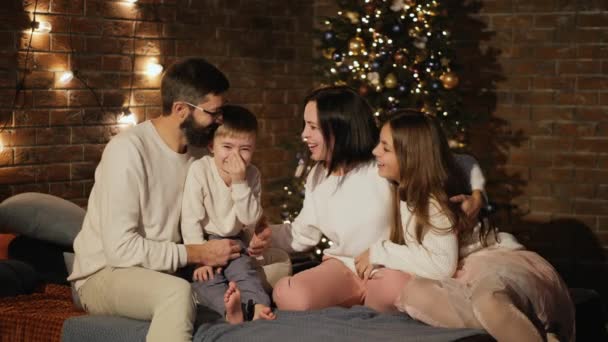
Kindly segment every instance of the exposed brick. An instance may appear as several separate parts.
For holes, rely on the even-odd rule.
[[[85,162],[85,163],[72,163],[71,178],[73,180],[81,180],[92,179],[93,177],[96,166],[96,163]]]
[[[532,88],[536,90],[555,90],[570,91],[574,91],[576,82],[576,77],[534,77],[532,83]]]
[[[604,200],[608,200],[608,185],[604,184],[601,184],[597,190],[597,198],[600,199]]]
[[[31,147],[15,148],[15,164],[23,165],[26,164],[33,164],[48,163],[61,162],[82,161],[82,146],[69,146],[71,145],[63,146],[59,145],[52,147]]]
[[[595,197],[595,191],[596,185],[591,184],[554,183],[556,184],[552,184],[552,194],[554,198],[584,198],[591,199]]]
[[[553,165],[553,154],[549,153],[545,153],[541,151],[529,150],[520,150],[514,151],[512,150],[509,154],[508,164],[513,165],[531,166],[538,167],[549,167]]]
[[[39,52],[34,55],[34,65],[31,67],[35,69],[51,70],[55,70],[62,71],[68,68],[68,54],[52,53],[45,53]]]
[[[571,136],[575,137],[586,136],[594,136],[596,128],[596,123],[577,123],[569,122],[565,123],[559,122],[553,125],[554,134],[558,136]]]
[[[583,152],[597,152],[604,153],[608,151],[608,138],[581,138],[583,139],[578,139],[574,141],[574,145],[573,146],[576,151]]]
[[[575,93],[560,93],[556,94],[557,104],[562,105],[597,105],[599,102],[599,94],[596,92],[577,92]]]
[[[576,107],[574,118],[579,121],[591,121],[595,122],[602,121],[608,121],[608,108],[594,107]]]
[[[60,145],[69,144],[71,139],[71,129],[67,127],[55,127],[51,128],[36,128],[36,145]]]
[[[571,74],[593,74],[601,72],[601,61],[559,61],[558,66],[558,75]]]
[[[545,212],[549,212],[570,213],[572,209],[572,205],[570,199],[542,198],[532,198],[531,201],[530,208],[534,211]]]
[[[563,182],[572,181],[574,174],[574,170],[570,169],[566,169],[550,168],[551,169],[543,168],[531,168],[531,181],[550,182]]]
[[[593,183],[600,184],[605,183],[606,179],[608,179],[608,170],[584,169],[575,169],[574,181],[580,182]]]
[[[49,124],[49,110],[22,110],[24,111],[18,110],[20,111],[15,111],[14,116],[14,127],[25,126],[43,126]]]
[[[608,89],[608,77],[577,77],[577,88],[581,90],[604,90]]]
[[[574,108],[562,107],[555,107],[533,107],[531,110],[531,115],[532,119],[536,121],[549,120],[569,120],[573,118],[573,113],[575,110]]]
[[[46,34],[42,34],[34,33],[33,36],[28,32],[20,36],[19,45],[19,49],[24,50],[30,49],[30,51],[40,50],[47,51],[50,49],[50,37]]]
[[[52,0],[50,10],[51,13],[72,14],[84,14],[84,0]]]
[[[608,211],[608,200],[587,200],[577,199],[573,201],[573,203],[575,212],[580,214],[595,215],[605,215]]]
[[[99,162],[101,158],[103,150],[104,150],[105,146],[104,144],[98,144],[94,145],[90,144],[86,144],[88,145],[84,145],[84,161]]]
[[[570,150],[573,144],[572,139],[567,139],[556,137],[532,137],[532,147],[538,150],[549,151],[566,151]]]
[[[65,181],[70,179],[70,164],[52,164],[48,165],[44,165],[38,166],[33,167],[36,172],[36,182],[42,182]]]
[[[50,183],[49,194],[63,198],[68,199],[76,198],[80,198],[84,196],[84,183],[80,182],[70,182],[66,183],[65,182],[61,183]]]
[[[11,165],[13,164],[13,160],[14,152],[13,148],[3,147],[5,146],[0,146],[0,166],[4,166]]]
[[[14,167],[6,167],[0,168],[0,184],[16,184],[36,181],[36,171],[31,167],[18,166]]]
[[[34,105],[38,107],[64,107],[68,105],[68,101],[67,92],[62,90],[38,90],[32,92],[34,101]]]

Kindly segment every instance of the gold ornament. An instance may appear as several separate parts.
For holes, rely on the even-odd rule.
[[[363,39],[359,37],[354,37],[356,38],[352,38],[349,42],[349,51],[355,56],[360,54],[365,48],[365,43]]]
[[[384,83],[385,87],[391,89],[396,87],[397,85],[397,79],[395,75],[393,73],[389,73],[385,78]]]
[[[335,48],[329,47],[331,48],[326,48],[322,50],[322,55],[327,59],[333,59],[333,55],[335,51]]]
[[[439,77],[445,89],[450,89],[454,88],[458,85],[459,81],[458,77],[455,73],[451,72],[446,72]]]
[[[349,11],[345,13],[345,16],[350,20],[351,24],[355,24],[359,23],[359,13],[351,11]]]

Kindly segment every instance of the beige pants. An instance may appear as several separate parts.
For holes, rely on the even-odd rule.
[[[196,306],[190,284],[186,281],[174,276],[138,267],[124,268],[113,268],[107,267],[93,275],[82,285],[78,291],[81,303],[85,310],[92,314],[117,315],[142,320],[152,320],[147,336],[147,342],[162,341],[191,341],[196,310]]]

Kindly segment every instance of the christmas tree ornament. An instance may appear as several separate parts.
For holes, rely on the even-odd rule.
[[[397,80],[396,76],[392,73],[390,73],[385,77],[384,82],[384,86],[387,88],[391,89],[396,87],[397,85]]]
[[[360,54],[365,48],[365,43],[363,39],[359,37],[353,37],[349,42],[349,50],[352,54],[356,56]]]
[[[402,11],[404,8],[405,4],[404,0],[394,0],[390,8],[392,11],[397,12]]]
[[[325,31],[324,34],[324,39],[329,42],[333,40],[335,35],[333,31]]]
[[[378,72],[371,72],[367,74],[367,78],[370,82],[371,84],[375,86],[379,85],[380,81],[380,77]]]
[[[352,11],[347,11],[345,14],[345,15],[349,20],[352,23],[350,24],[355,24],[359,23],[359,13]]]
[[[322,49],[322,55],[327,59],[333,59],[334,53],[335,52],[335,48],[332,47],[328,48]]]
[[[451,89],[455,88],[458,84],[459,83],[459,79],[457,75],[455,73],[451,72],[444,72],[439,78],[441,81],[445,89]]]

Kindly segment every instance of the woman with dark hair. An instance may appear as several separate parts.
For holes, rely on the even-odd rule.
[[[305,100],[303,139],[310,150],[311,158],[317,162],[308,175],[303,207],[295,222],[273,226],[273,245],[291,251],[306,251],[317,245],[323,234],[332,241],[331,247],[325,250],[321,265],[280,280],[275,286],[273,296],[278,308],[286,310],[307,310],[335,306],[350,306],[364,304],[381,311],[395,310],[394,300],[409,276],[403,272],[387,269],[377,271],[378,275],[369,279],[369,273],[359,277],[355,271],[354,259],[378,240],[387,238],[393,221],[391,188],[389,183],[379,175],[372,151],[377,142],[378,132],[371,108],[364,99],[349,87],[329,87],[314,91]],[[476,212],[481,204],[474,201],[464,202]],[[368,291],[371,287],[382,291]]]
[[[397,113],[382,127],[379,144],[374,150],[378,165],[379,175],[391,181],[395,197],[394,207],[396,216],[389,238],[379,241],[355,259],[356,268],[361,273],[380,267],[399,270],[411,275],[411,279],[406,282],[396,303],[401,310],[430,325],[455,328],[483,328],[499,341],[541,341],[557,337],[561,341],[572,341],[574,330],[573,308],[566,286],[551,265],[537,254],[526,250],[510,234],[499,232],[488,224],[477,220],[473,222],[460,208],[449,201],[450,196],[461,193],[466,189],[466,182],[449,150],[444,134],[435,117],[405,110]]]

